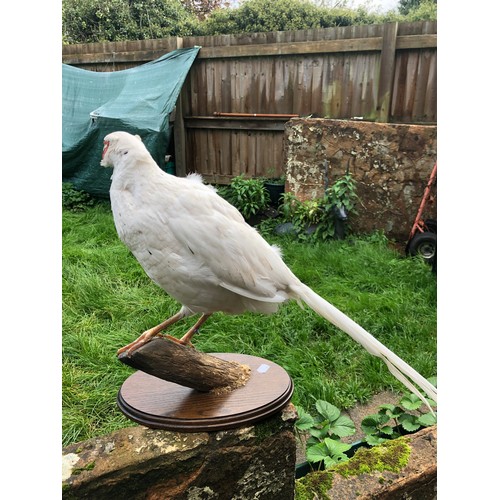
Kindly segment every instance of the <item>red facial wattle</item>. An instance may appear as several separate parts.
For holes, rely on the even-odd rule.
[[[104,146],[102,154],[102,159],[103,159],[109,147],[109,141],[104,141]]]

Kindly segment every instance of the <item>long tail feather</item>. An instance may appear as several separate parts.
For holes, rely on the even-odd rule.
[[[301,283],[300,285],[295,285],[291,287],[292,291],[296,294],[297,298],[302,300],[317,313],[345,332],[364,347],[369,352],[373,355],[379,357],[384,360],[390,372],[412,392],[422,400],[429,408],[432,413],[432,409],[426,399],[414,385],[415,384],[421,388],[433,401],[437,402],[437,389],[419,373],[350,318],[305,285]]]

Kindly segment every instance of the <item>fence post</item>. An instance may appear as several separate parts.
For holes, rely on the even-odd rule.
[[[185,177],[187,173],[186,170],[186,133],[184,119],[183,102],[185,98],[185,92],[186,81],[185,81],[180,91],[175,110],[174,133],[174,152],[175,158],[176,176]],[[177,49],[183,48],[184,44],[183,38],[177,37],[176,45]]]
[[[398,22],[393,23],[388,23],[384,25],[383,39],[380,64],[379,83],[377,103],[377,116],[376,121],[388,123],[389,119],[389,115],[392,98],[392,92],[394,75]]]

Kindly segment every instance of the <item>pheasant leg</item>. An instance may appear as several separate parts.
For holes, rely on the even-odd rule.
[[[174,340],[183,345],[188,345],[192,343],[190,341],[192,337],[206,321],[211,315],[211,313],[204,313],[197,321],[188,331],[181,339],[174,339]]]
[[[117,351],[117,355],[118,355],[126,351],[131,352],[143,345],[154,337],[161,333],[165,329],[169,326],[175,323],[181,319],[186,316],[181,312],[179,312],[174,315],[158,325],[142,333],[136,340],[129,344],[121,348]]]

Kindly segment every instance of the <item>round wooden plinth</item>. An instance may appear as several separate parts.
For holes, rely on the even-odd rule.
[[[221,359],[247,365],[251,368],[251,375],[245,386],[226,393],[219,394],[208,392],[200,392],[153,376],[138,370],[124,382],[118,394],[117,403],[120,410],[130,419],[143,425],[151,428],[185,432],[198,432],[223,430],[242,426],[260,421],[279,411],[289,403],[293,392],[293,382],[285,370],[275,363],[258,357],[240,354],[215,353],[211,355]]]

